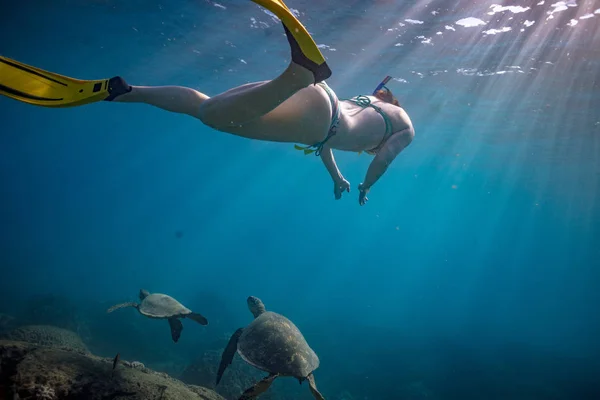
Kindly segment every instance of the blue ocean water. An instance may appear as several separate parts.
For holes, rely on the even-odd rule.
[[[323,51],[334,73],[327,82],[341,98],[369,93],[386,74],[394,77],[389,85],[415,124],[416,137],[370,192],[368,205],[358,206],[358,191],[371,157],[337,151],[338,166],[352,185],[351,192],[335,202],[330,178],[317,157],[304,156],[290,145],[247,140],[212,130],[192,118],[137,104],[100,103],[71,109],[44,109],[0,97],[0,180],[2,191],[0,214],[0,312],[18,317],[42,298],[73,306],[87,320],[89,347],[99,354],[143,361],[154,368],[181,369],[206,346],[252,321],[246,306],[247,295],[259,296],[270,309],[293,319],[321,359],[316,382],[327,399],[599,399],[600,305],[600,3],[592,0],[548,1],[499,1],[287,0]],[[289,64],[289,48],[278,19],[253,2],[238,0],[119,1],[33,1],[0,5],[0,54],[41,68],[86,80],[122,75],[133,85],[182,85],[213,95],[242,84],[274,78]],[[165,323],[145,319],[129,309],[108,317],[103,311],[114,303],[136,300],[140,288],[169,294],[208,317],[209,327],[186,324],[180,343],[172,343]],[[306,389],[290,398],[311,398]],[[294,381],[278,384],[285,389],[299,386]]]

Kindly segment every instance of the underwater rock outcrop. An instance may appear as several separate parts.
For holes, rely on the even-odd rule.
[[[20,327],[2,335],[2,338],[14,341],[20,341],[55,348],[70,350],[89,354],[89,350],[80,337],[75,332],[49,325],[29,325]]]
[[[82,324],[81,317],[79,312],[77,303],[63,295],[55,294],[35,294],[24,301],[19,312],[19,318],[22,324],[31,325],[51,325],[77,332]]]
[[[56,400],[60,399],[85,400],[115,399],[150,400],[225,400],[221,396],[209,389],[197,386],[187,385],[162,373],[154,372],[140,363],[123,361],[113,370],[113,360],[71,350],[48,347],[23,342],[0,340],[0,398],[20,400]]]
[[[0,335],[4,334],[9,331],[15,328],[15,318],[11,316],[6,314],[0,313]]]

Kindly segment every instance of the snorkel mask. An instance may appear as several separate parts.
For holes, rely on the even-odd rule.
[[[389,92],[391,91],[385,86],[392,78],[391,76],[386,76],[377,86],[373,92],[373,95],[377,95],[376,94],[379,90],[384,89]]]

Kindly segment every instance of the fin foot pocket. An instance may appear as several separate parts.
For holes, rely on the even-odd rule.
[[[121,76],[117,76],[110,79],[108,85],[108,90],[109,96],[103,100],[108,101],[113,101],[117,97],[123,94],[128,93],[132,91],[132,87],[126,83],[126,82]]]
[[[324,57],[319,48],[310,34],[302,24],[285,4],[284,0],[251,0],[265,8],[277,16],[283,24],[286,34],[292,50],[292,61],[312,72],[316,83],[323,81],[333,74],[326,62]]]
[[[299,44],[287,27],[283,24],[284,29],[291,49],[291,57],[293,62],[307,69],[312,72],[315,79],[315,84],[323,81],[331,76],[332,72],[326,62],[318,64],[307,57],[302,51]]]

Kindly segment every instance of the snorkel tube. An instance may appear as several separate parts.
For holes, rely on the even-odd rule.
[[[384,88],[389,91],[390,90],[386,87],[384,86],[393,78],[390,76],[386,76],[377,86],[373,92],[373,96],[374,95],[380,90],[383,88]]]

